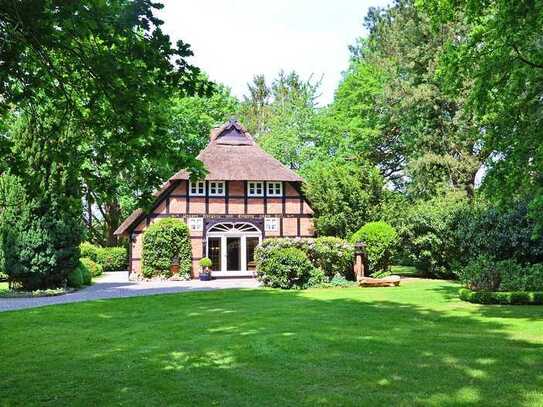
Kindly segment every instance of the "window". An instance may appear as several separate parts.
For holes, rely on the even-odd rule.
[[[225,194],[225,185],[224,181],[213,181],[209,182],[209,195],[212,196],[224,196]]]
[[[248,196],[251,197],[258,197],[263,196],[264,192],[264,183],[262,182],[248,182]]]
[[[267,196],[273,197],[282,196],[282,182],[268,182],[267,185]]]
[[[190,182],[189,191],[191,196],[204,196],[205,194],[205,181],[198,181],[196,182]]]

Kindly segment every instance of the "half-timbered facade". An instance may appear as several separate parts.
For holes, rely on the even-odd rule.
[[[193,278],[198,275],[200,258],[207,256],[213,261],[212,271],[214,276],[229,276],[252,275],[255,269],[254,256],[255,247],[264,239],[275,237],[309,237],[313,235],[313,212],[301,193],[302,178],[265,152],[256,144],[251,136],[238,122],[232,120],[224,125],[211,131],[209,144],[198,156],[206,168],[207,174],[204,180],[190,181],[188,171],[182,170],[169,179],[156,194],[156,201],[150,214],[138,209],[126,219],[117,230],[115,234],[128,236],[130,240],[129,269],[131,274],[140,272],[142,257],[142,239],[145,228],[157,219],[165,217],[176,217],[186,222],[190,231],[192,248]]]

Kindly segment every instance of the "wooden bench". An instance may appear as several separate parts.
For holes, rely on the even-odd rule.
[[[384,287],[399,286],[400,282],[400,276],[392,275],[387,277],[381,278],[361,277],[358,281],[359,286],[364,287]]]

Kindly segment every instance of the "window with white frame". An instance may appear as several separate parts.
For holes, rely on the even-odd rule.
[[[209,184],[209,195],[212,196],[224,196],[225,194],[225,182],[223,181],[210,181]]]
[[[282,196],[282,182],[267,182],[267,196],[271,197],[275,197]]]
[[[251,197],[260,197],[264,195],[264,183],[262,182],[248,182],[248,196]]]
[[[189,194],[192,196],[204,196],[205,194],[205,181],[198,181],[194,182],[190,181],[189,186]]]

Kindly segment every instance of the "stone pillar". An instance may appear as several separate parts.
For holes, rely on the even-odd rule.
[[[354,268],[353,270],[357,281],[360,281],[365,275],[365,266],[364,268],[365,260],[365,244],[361,242],[355,244],[355,251]]]

